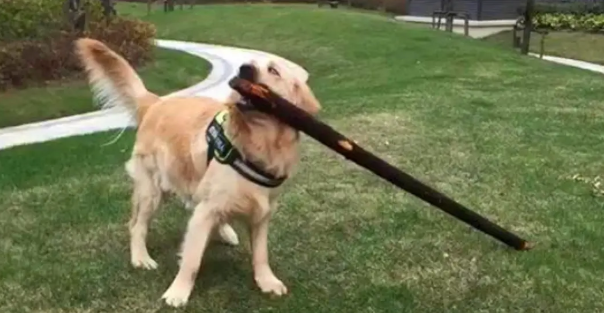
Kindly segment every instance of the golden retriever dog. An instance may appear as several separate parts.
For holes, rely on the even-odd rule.
[[[261,292],[284,296],[288,289],[275,275],[270,267],[267,240],[269,220],[276,208],[281,186],[266,186],[251,180],[229,163],[218,162],[208,155],[209,145],[206,136],[208,128],[218,115],[226,116],[223,126],[225,134],[243,161],[252,164],[266,173],[283,180],[291,176],[299,158],[299,133],[273,117],[239,105],[245,101],[235,90],[229,101],[222,102],[202,97],[161,97],[148,91],[141,79],[126,60],[99,41],[83,37],[76,42],[76,51],[84,67],[95,98],[105,107],[120,107],[126,109],[137,122],[137,133],[131,157],[124,166],[133,183],[131,219],[129,223],[131,264],[137,268],[155,269],[157,264],[148,253],[146,241],[150,220],[166,193],[176,194],[193,209],[180,250],[181,261],[177,275],[162,297],[168,305],[176,307],[185,305],[189,299],[209,239],[215,237],[233,245],[238,243],[237,235],[229,223],[234,219],[246,221],[250,233],[254,279]],[[279,61],[261,59],[240,66],[239,75],[256,83],[265,85],[302,109],[314,115],[322,108],[308,85]]]

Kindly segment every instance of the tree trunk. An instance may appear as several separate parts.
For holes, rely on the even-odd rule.
[[[531,32],[533,28],[534,5],[534,0],[527,0],[524,17],[525,21],[524,22],[524,27],[522,44],[521,51],[522,54],[527,55],[529,51],[530,46],[530,42]]]

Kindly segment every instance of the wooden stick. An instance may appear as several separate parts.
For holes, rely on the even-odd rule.
[[[230,86],[244,97],[255,109],[274,116],[290,126],[303,132],[343,156],[395,185],[483,232],[518,250],[527,250],[531,248],[529,243],[510,232],[497,225],[409,175],[359,146],[335,130],[289,102],[263,86],[255,84],[237,77],[230,81]]]

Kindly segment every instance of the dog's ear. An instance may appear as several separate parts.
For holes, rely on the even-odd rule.
[[[242,79],[247,80],[254,83],[257,81],[258,75],[257,69],[255,65],[253,64],[244,64],[240,66],[239,70],[238,77]]]
[[[321,109],[321,105],[308,85],[305,83],[297,81],[294,85],[295,90],[298,101],[299,107],[312,115],[316,115]]]

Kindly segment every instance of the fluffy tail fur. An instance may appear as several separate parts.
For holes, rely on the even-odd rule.
[[[76,40],[76,52],[84,67],[88,76],[88,80],[98,104],[104,108],[119,107],[128,110],[137,121],[137,125],[141,121],[148,108],[153,104],[159,101],[160,98],[147,90],[142,81],[135,71],[126,60],[101,42],[93,39],[85,38]]]

